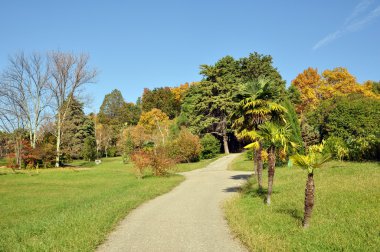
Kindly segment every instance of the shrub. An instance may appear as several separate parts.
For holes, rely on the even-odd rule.
[[[199,161],[200,154],[202,148],[200,140],[198,136],[194,135],[188,130],[186,128],[182,128],[178,136],[173,142],[170,147],[170,155],[179,162],[194,162]]]
[[[107,156],[110,157],[116,157],[117,155],[117,147],[115,146],[111,146],[113,147],[109,147],[107,150]]]
[[[137,176],[142,178],[146,169],[150,168],[155,176],[161,176],[166,175],[171,168],[176,164],[175,160],[170,157],[168,150],[169,148],[164,146],[160,146],[153,149],[143,149],[134,151],[131,155],[131,158],[134,163],[137,170]]]
[[[330,153],[332,156],[334,158],[342,161],[343,159],[347,159],[349,156],[349,150],[347,146],[347,145],[342,138],[332,136],[327,139],[325,143],[325,148],[326,152]]]
[[[155,176],[161,176],[166,175],[171,168],[176,164],[175,160],[171,158],[168,152],[168,148],[163,146],[159,146],[161,147],[158,147],[154,150],[146,152],[149,154],[150,161],[150,165],[152,169]]]
[[[131,155],[131,159],[134,163],[134,167],[135,167],[137,172],[137,176],[140,178],[142,178],[145,170],[150,167],[150,158],[147,152],[148,151],[140,150],[136,150],[138,151],[134,151]]]
[[[246,154],[246,159],[249,160],[254,160],[254,153],[252,149],[250,149],[246,151],[245,156]]]
[[[310,123],[314,128],[318,128],[321,138],[326,139],[333,137],[337,137],[343,140],[349,152],[348,159],[353,160],[370,160],[379,159],[380,153],[379,147],[380,141],[378,140],[380,135],[380,99],[366,97],[359,95],[350,95],[343,97],[338,97],[322,102],[316,110],[309,115]],[[344,155],[344,149],[341,149],[341,155]]]
[[[209,159],[215,157],[220,151],[220,144],[219,140],[214,137],[213,135],[208,133],[208,134],[205,135],[201,140],[202,149],[201,156],[202,159]]]

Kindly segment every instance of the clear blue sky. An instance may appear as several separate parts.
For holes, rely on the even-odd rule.
[[[98,110],[105,94],[116,88],[120,90],[127,101],[135,101],[141,94],[144,87],[176,86],[182,83],[200,80],[199,64],[213,64],[223,56],[230,55],[236,58],[243,57],[254,51],[272,55],[275,65],[288,84],[299,73],[308,67],[317,67],[320,71],[340,66],[346,67],[361,82],[367,80],[380,80],[380,0],[316,0],[312,1],[252,0],[186,0],[86,1],[38,1],[2,0],[0,6],[0,70],[6,66],[8,56],[21,51],[27,52],[54,50],[89,53],[91,57],[91,64],[100,70],[96,84],[87,87],[87,91],[94,99],[91,110]]]

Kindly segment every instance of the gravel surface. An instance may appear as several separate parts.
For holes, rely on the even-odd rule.
[[[174,251],[215,251],[220,252],[229,251],[234,252],[247,251],[230,232],[221,207],[224,200],[234,194],[249,175],[249,172],[227,171],[228,165],[237,154],[230,154],[215,161],[204,168],[180,174],[185,176],[186,180],[170,192],[143,204],[128,215],[110,235],[105,243],[99,247],[96,251],[163,251],[167,252]]]

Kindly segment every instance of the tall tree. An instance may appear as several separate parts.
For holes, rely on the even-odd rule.
[[[292,85],[299,91],[300,95],[301,103],[297,105],[297,112],[300,113],[310,108],[310,109],[315,108],[318,103],[319,99],[321,99],[321,95],[319,91],[319,88],[321,84],[321,77],[318,73],[318,70],[313,68],[309,67],[301,73],[297,75],[297,77],[292,81]]]
[[[66,114],[66,122],[62,128],[62,153],[70,159],[77,159],[82,157],[82,152],[84,145],[85,139],[92,137],[95,137],[95,129],[93,121],[84,114],[83,108],[83,104],[78,101],[77,99],[73,98]],[[96,149],[94,147],[94,152]]]
[[[115,89],[110,93],[105,95],[103,102],[100,108],[98,116],[99,118],[99,122],[103,124],[120,126],[120,127],[126,123],[134,125],[137,124],[139,114],[138,110],[133,103],[129,103],[125,102],[124,98],[119,90]]]
[[[9,95],[8,100],[12,99],[14,104],[17,106],[21,114],[21,118],[25,127],[29,133],[30,144],[33,149],[36,147],[37,135],[40,126],[44,119],[46,119],[45,114],[46,109],[49,104],[50,99],[47,93],[47,85],[49,78],[49,67],[47,64],[47,60],[39,54],[35,53],[29,56],[25,56],[22,52],[9,58],[9,64],[2,77],[3,79],[2,84],[0,88],[4,91],[3,94]]]
[[[179,102],[176,98],[176,95],[173,93],[171,88],[167,87],[162,87],[160,88],[155,88],[152,90],[145,88],[143,94],[141,101],[142,101],[142,111],[146,112],[150,111],[155,108],[160,110],[169,116],[170,120],[179,115],[180,110],[180,106]]]
[[[233,99],[233,94],[238,92],[240,83],[239,70],[239,64],[233,57],[227,56],[218,61],[215,65],[202,65],[200,73],[205,77],[199,84],[191,86],[187,93],[182,106],[182,117],[190,129],[195,133],[214,133],[222,138],[225,153],[229,153],[228,138],[228,133],[231,132],[231,122],[229,116],[235,109],[237,104]]]
[[[93,82],[97,74],[96,70],[90,69],[88,65],[89,61],[89,56],[84,54],[76,55],[70,53],[66,53],[58,51],[49,52],[49,61],[51,80],[47,83],[55,105],[53,106],[56,116],[56,167],[60,167],[61,148],[62,128],[66,122],[66,116],[71,104],[73,97],[77,95],[78,91],[86,84]]]
[[[237,133],[237,136],[242,139],[246,139],[249,141],[257,141],[257,148],[254,149],[254,154],[255,172],[257,175],[259,189],[262,190],[262,172],[263,168],[262,153],[262,142],[260,139],[256,139],[256,134],[250,134],[258,130],[260,125],[268,121],[274,121],[279,122],[284,120],[284,116],[287,112],[285,108],[276,102],[279,98],[280,92],[274,81],[266,77],[260,77],[257,81],[247,82],[243,87],[243,88],[238,95],[242,98],[232,117],[234,121],[233,127]]]
[[[341,67],[337,67],[331,70],[328,69],[322,72],[320,76],[317,70],[309,67],[297,76],[292,82],[292,87],[295,87],[300,94],[301,103],[297,104],[297,112],[302,114],[306,111],[310,111],[316,108],[321,101],[337,96],[343,96],[351,94],[361,94],[367,97],[379,98],[379,97],[374,90],[372,85],[368,85],[368,82],[361,85],[357,82],[355,77],[345,68]]]

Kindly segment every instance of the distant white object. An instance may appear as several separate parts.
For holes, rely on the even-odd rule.
[[[95,161],[96,165],[102,164],[101,163],[102,161],[98,159],[96,160]]]

